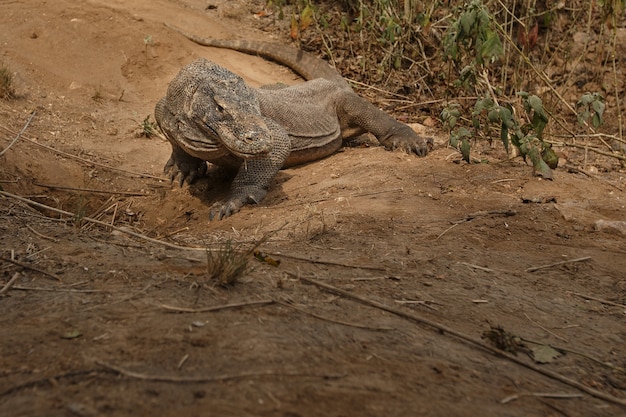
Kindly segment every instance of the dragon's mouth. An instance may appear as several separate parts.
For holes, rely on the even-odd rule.
[[[248,117],[245,123],[231,123],[233,121],[217,123],[210,128],[210,132],[216,135],[220,144],[233,154],[241,158],[246,159],[257,158],[268,154],[272,150],[271,142],[272,136],[270,131],[262,119],[255,115],[249,115],[255,117]]]

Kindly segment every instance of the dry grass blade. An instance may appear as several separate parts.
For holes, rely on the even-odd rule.
[[[239,280],[246,270],[252,253],[248,251],[243,251],[233,246],[229,239],[223,247],[213,251],[207,251],[207,274],[209,279],[216,281],[217,285],[224,287],[232,286]]]
[[[234,246],[231,240],[226,241],[221,248],[206,251],[207,259],[207,274],[210,280],[216,281],[217,285],[223,287],[230,287],[237,283],[247,270],[248,263],[252,257],[255,250],[270,237],[268,233],[247,249],[243,249],[241,243]]]

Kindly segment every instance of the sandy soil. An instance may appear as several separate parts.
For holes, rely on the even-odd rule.
[[[221,222],[208,222],[208,207],[224,197],[229,186],[216,174],[189,187],[171,186],[161,172],[171,149],[164,139],[138,136],[140,126],[181,66],[201,55],[228,67],[254,85],[300,82],[289,70],[256,57],[196,46],[162,25],[165,21],[205,36],[275,38],[247,29],[254,6],[234,8],[224,1],[208,11],[204,1],[180,0],[0,1],[0,61],[12,70],[19,99],[0,101],[0,148],[4,150],[36,111],[25,133],[0,159],[0,244],[0,289],[15,277],[12,287],[0,296],[0,409],[5,416],[198,415],[267,416],[532,416],[626,416],[626,236],[616,228],[597,230],[596,221],[624,221],[626,199],[624,171],[615,170],[593,178],[557,169],[552,182],[536,178],[520,159],[503,162],[497,150],[486,149],[482,157],[497,163],[468,165],[452,150],[444,148],[442,132],[432,131],[439,146],[425,159],[372,147],[351,147],[319,162],[281,172],[266,200]],[[259,250],[282,262],[277,266],[251,259],[249,271],[233,287],[221,288],[207,278],[205,247],[252,244],[267,236]],[[493,344],[481,336],[495,325],[521,338],[529,349],[544,344],[560,348],[566,354],[542,366],[520,351],[511,359],[488,350]],[[73,214],[67,215],[20,201],[6,192]],[[85,220],[87,216],[115,226],[116,230]],[[348,291],[340,295],[310,280]],[[560,382],[545,373],[559,374],[575,383]],[[133,232],[159,241],[151,241],[126,233]],[[192,310],[173,312],[163,306]],[[534,271],[530,268],[564,262]]]

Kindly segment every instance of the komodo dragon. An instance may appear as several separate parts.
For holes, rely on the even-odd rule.
[[[181,187],[186,178],[188,183],[206,174],[206,161],[219,166],[238,169],[227,202],[214,204],[209,213],[210,219],[229,217],[247,203],[259,203],[266,195],[273,179],[280,169],[317,160],[330,155],[340,148],[343,140],[370,132],[388,149],[400,149],[422,156],[427,155],[430,145],[408,126],[396,120],[356,94],[338,72],[321,59],[300,50],[276,44],[248,41],[202,39],[173,28],[192,41],[201,45],[231,49],[250,54],[257,54],[288,66],[308,81],[291,87],[263,87],[256,89],[248,86],[241,77],[207,59],[198,59],[184,67],[170,83],[165,97],[155,107],[155,120],[172,145],[172,154],[164,169],[173,181],[178,175]]]

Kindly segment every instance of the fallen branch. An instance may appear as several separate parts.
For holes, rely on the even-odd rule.
[[[342,321],[325,317],[305,310],[288,303],[276,300],[275,301],[276,303],[289,308],[318,319],[329,322],[345,326],[353,327],[361,329],[379,331],[389,331],[395,329],[388,327],[372,327],[364,325]]]
[[[308,262],[313,263],[329,265],[338,266],[349,268],[361,269],[382,271],[386,271],[387,268],[379,266],[367,265],[350,264],[346,263],[333,261],[317,260],[302,256],[295,255],[278,252],[264,252],[267,254],[275,256],[279,256]]]
[[[197,383],[220,382],[239,379],[250,378],[256,378],[269,376],[276,377],[314,377],[326,379],[337,379],[343,377],[343,375],[323,375],[309,374],[299,371],[284,371],[280,372],[271,370],[263,371],[257,371],[245,372],[237,374],[229,374],[210,376],[187,377],[183,376],[153,375],[146,374],[129,370],[115,365],[100,361],[96,361],[97,364],[127,377],[143,380],[178,383]]]
[[[612,403],[626,407],[626,399],[621,399],[587,386],[577,381],[546,369],[523,361],[515,356],[486,344],[480,340],[466,335],[441,324],[384,304],[316,280],[304,277],[288,272],[288,274],[300,279],[300,280],[344,297],[361,303],[396,315],[433,328],[443,333],[447,333],[461,340],[465,341],[482,349],[494,355],[505,359],[552,379],[580,390],[594,397],[599,398]]]
[[[82,293],[105,293],[110,291],[105,290],[85,289],[61,288],[34,287],[29,287],[13,285],[13,290],[30,291],[38,291],[59,292]]]
[[[266,299],[262,300],[252,301],[246,302],[234,303],[207,307],[196,309],[181,307],[172,306],[163,304],[158,306],[161,308],[168,311],[180,313],[194,313],[211,312],[229,309],[237,308],[254,306],[267,305],[275,303],[275,301],[271,299]]]
[[[533,267],[526,269],[526,272],[534,272],[538,270],[545,269],[566,264],[580,262],[585,261],[591,259],[591,256],[585,256],[587,257],[583,257],[554,263],[535,267]]]
[[[29,269],[42,274],[58,281],[62,280],[57,276],[44,270],[28,265],[10,258],[0,257],[0,260],[11,263],[26,269]]]

